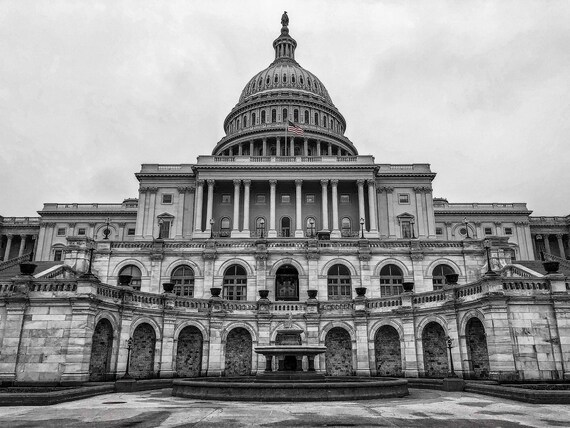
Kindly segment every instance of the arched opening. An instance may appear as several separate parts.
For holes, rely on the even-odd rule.
[[[133,346],[130,358],[130,373],[133,378],[141,379],[152,378],[154,373],[154,360],[156,337],[155,332],[151,325],[143,323],[136,328],[133,334]]]
[[[403,274],[401,270],[398,266],[392,264],[388,264],[380,269],[380,289],[382,297],[396,295],[400,295],[403,291]]]
[[[112,376],[110,376],[110,367],[113,339],[113,329],[111,323],[106,319],[101,319],[97,324],[94,331],[92,339],[91,357],[89,371],[89,381],[102,381],[111,380]]]
[[[291,218],[286,216],[281,219],[281,227],[280,236],[283,237],[290,237],[291,235]]]
[[[445,264],[439,264],[433,269],[432,276],[432,282],[434,290],[438,290],[442,289],[446,281],[446,275],[450,274],[454,274],[455,272],[451,267]]]
[[[474,317],[467,322],[465,335],[466,337],[469,361],[471,375],[476,378],[488,378],[490,369],[488,351],[484,326],[478,318]]]
[[[253,127],[256,123],[256,114],[254,111],[252,114],[252,119],[251,124]]]
[[[333,327],[327,334],[325,338],[325,344],[326,348],[325,356],[326,374],[333,376],[349,376],[353,374],[352,353],[352,345],[350,335],[344,328],[338,327]]]
[[[276,122],[277,117],[277,113],[275,109],[272,109],[271,114],[271,122],[274,123]]]
[[[340,264],[336,264],[329,269],[327,274],[328,294],[328,300],[336,300],[351,299],[351,277],[349,269],[345,266]]]
[[[194,326],[188,326],[181,331],[178,337],[176,359],[176,371],[179,377],[199,377],[202,363],[202,357],[203,339],[202,334],[198,328]]]
[[[436,322],[429,322],[422,331],[422,339],[425,376],[430,377],[439,377],[439,378],[447,376],[449,369],[446,342],[446,337],[444,329]]]
[[[378,376],[402,376],[401,347],[400,338],[397,330],[393,326],[385,325],[378,329],[375,336],[375,358],[377,373]]]
[[[247,376],[251,375],[252,367],[252,339],[250,334],[245,328],[239,327],[231,330],[227,336],[225,348],[225,376]]]
[[[193,297],[194,287],[194,272],[191,267],[186,265],[182,265],[177,267],[172,273],[171,278],[171,283],[175,284],[173,291],[177,296]]]
[[[275,299],[278,301],[299,301],[299,282],[297,269],[291,265],[283,265],[276,271],[275,288]]]
[[[306,236],[311,238],[316,236],[316,219],[313,217],[308,217],[306,221]]]
[[[352,235],[351,220],[349,217],[343,217],[341,221],[341,236],[344,237],[351,237]]]
[[[304,112],[304,122],[305,124],[309,124],[310,117],[309,116],[309,112],[310,111],[306,110]]]
[[[264,124],[266,123],[266,112],[267,111],[263,110],[261,112],[261,123]]]
[[[293,119],[296,124],[299,120],[299,113],[298,109],[294,109],[293,114]]]
[[[245,269],[239,265],[232,265],[225,270],[223,282],[223,298],[229,300],[246,300],[247,276]]]
[[[222,217],[220,220],[220,237],[227,237],[231,236],[230,223],[230,218],[228,217]]]
[[[282,122],[286,122],[288,119],[288,111],[285,107],[282,111]]]
[[[124,267],[119,271],[119,276],[126,275],[131,276],[131,279],[128,285],[132,287],[133,289],[137,290],[141,290],[141,273],[140,269],[136,266],[132,265],[128,265]]]
[[[266,223],[265,218],[261,217],[257,217],[255,222],[256,232],[256,237],[266,237]]]

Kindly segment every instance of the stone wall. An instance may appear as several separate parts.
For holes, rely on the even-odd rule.
[[[325,338],[325,345],[327,348],[325,353],[326,369],[327,375],[336,376],[348,376],[353,374],[352,352],[351,339],[349,333],[344,329],[339,327],[335,327],[328,332]]]
[[[226,340],[225,355],[225,376],[241,376],[250,375],[252,371],[252,339],[250,333],[244,328],[239,327],[231,330],[228,335]]]
[[[470,368],[473,372],[473,375],[478,378],[485,378],[489,376],[490,369],[489,366],[489,358],[485,333],[484,326],[478,318],[473,318],[468,321],[466,329],[466,335],[467,347],[470,364]]]
[[[394,327],[385,325],[379,328],[376,334],[374,345],[375,345],[375,359],[377,374],[379,376],[402,376],[401,344],[399,335],[397,331]]]
[[[97,323],[93,336],[91,354],[90,358],[89,377],[89,381],[105,381],[110,370],[110,360],[113,343],[113,332],[111,323],[107,319],[103,319]]]
[[[201,332],[195,327],[191,326],[183,329],[180,333],[177,344],[176,363],[175,370],[179,377],[196,377],[200,375],[202,360],[202,356],[203,338]]]
[[[424,327],[422,334],[422,339],[424,359],[424,363],[425,375],[428,377],[442,377],[447,376],[449,369],[448,358],[446,346],[446,337],[445,332],[441,326],[435,322],[430,322]]]
[[[154,373],[154,364],[156,337],[154,330],[149,324],[144,323],[138,326],[133,333],[133,347],[131,352],[130,367],[130,374],[135,378],[143,379],[146,378],[152,378]]]

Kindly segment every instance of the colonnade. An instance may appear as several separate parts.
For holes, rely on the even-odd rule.
[[[558,246],[558,250],[561,258],[566,259],[566,253],[563,240],[565,234],[561,233],[550,234],[548,233],[541,233],[539,234],[533,234],[532,238],[533,245],[535,252],[536,258],[540,259],[540,252],[543,251],[548,254],[552,254],[552,248],[550,244],[550,237],[554,235],[556,237]],[[541,241],[544,244],[540,244]]]
[[[307,156],[346,156],[350,155],[348,151],[344,149],[339,145],[334,144],[331,142],[325,142],[318,139],[311,143],[308,138],[303,138],[301,143],[298,138],[292,137],[287,138],[276,137],[274,138],[263,138],[260,143],[252,139],[247,142],[242,142],[236,143],[223,151],[221,154],[231,156],[255,155],[266,156],[274,155],[277,156],[294,156],[298,155]],[[275,153],[272,154],[270,148],[275,143]],[[299,148],[298,153],[295,153],[295,148]]]
[[[12,250],[12,247],[14,243],[14,238],[19,236],[20,240],[19,244],[19,248],[17,257],[21,257],[24,253],[27,240],[28,242],[28,237],[31,237],[32,241],[34,241],[38,238],[36,234],[15,234],[10,233],[3,235],[7,237],[6,238],[6,246],[2,255],[2,261],[6,261],[10,259],[10,254]]]

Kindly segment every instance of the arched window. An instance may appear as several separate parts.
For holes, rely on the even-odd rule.
[[[276,73],[274,77],[274,82],[277,83],[278,83],[278,76]]]
[[[291,77],[292,84],[293,83],[297,82],[296,81],[296,80],[294,73]]]
[[[258,217],[255,222],[256,230],[256,236],[259,237],[265,237],[266,235],[266,223],[265,218],[261,217]]]
[[[403,274],[401,270],[398,266],[391,264],[382,267],[380,274],[380,289],[382,297],[387,296],[397,295],[403,292],[402,282],[403,284]]]
[[[326,128],[327,124],[327,116],[325,115],[323,115],[322,120],[322,126]],[[238,125],[239,127],[239,124]]]
[[[456,273],[451,267],[445,264],[441,264],[436,266],[433,270],[432,275],[432,282],[434,290],[438,290],[442,289],[446,281],[445,275]]]
[[[341,236],[345,237],[349,237],[352,235],[351,222],[350,218],[348,217],[343,217],[341,221]]]
[[[308,76],[307,78],[307,83],[310,88],[311,85],[311,80]]]
[[[260,90],[262,88],[263,80],[262,76],[261,78],[260,76],[258,87],[259,85]]]
[[[281,236],[284,237],[290,237],[291,235],[291,221],[290,217],[283,217],[281,220]]]
[[[220,237],[228,237],[231,235],[230,224],[230,218],[228,217],[222,217],[220,221]]]
[[[303,86],[304,82],[303,76],[300,76],[299,78],[301,86],[302,84]]]
[[[328,300],[336,300],[351,299],[351,278],[349,269],[345,266],[338,263],[330,268],[327,275],[328,293]]]
[[[263,110],[261,112],[261,122],[262,124],[266,123],[266,112],[267,111]]]
[[[252,114],[252,120],[251,124],[253,127],[256,123],[256,114],[254,111]]]
[[[330,128],[333,129],[333,121],[331,118],[330,123]]]
[[[141,273],[140,269],[136,266],[132,265],[128,265],[120,269],[119,276],[124,275],[128,275],[132,277],[128,285],[132,287],[132,288],[136,290],[140,290],[141,286]]]
[[[271,77],[267,76],[266,81],[266,85],[269,85],[270,83],[270,78]]]
[[[319,117],[317,112],[315,112],[314,115],[314,124],[318,126],[319,124]]]
[[[298,109],[294,109],[293,119],[295,123],[299,122],[299,114]]]
[[[241,120],[237,119],[236,128],[236,130],[239,130],[240,128],[240,121]]]
[[[288,111],[287,109],[283,109],[282,112],[282,121],[285,122],[288,120]]]
[[[304,123],[308,124],[310,119],[309,112],[308,110],[305,110],[304,115]]]
[[[284,72],[283,77],[283,83],[286,83],[287,81],[287,76]]]
[[[243,117],[243,124],[244,128],[247,127],[247,117],[245,114]]]
[[[224,274],[223,285],[223,298],[229,300],[246,300],[247,277],[245,269],[241,266],[237,265],[233,265],[226,269]]]
[[[192,268],[186,265],[177,267],[172,273],[170,281],[175,284],[173,292],[178,296],[193,297],[194,295],[194,272]]]
[[[276,118],[278,118],[276,116],[277,114],[275,109],[272,109],[272,110],[271,114],[272,112],[271,122],[274,123],[276,122]]]
[[[308,217],[306,221],[306,236],[309,237],[315,237],[316,235],[316,219],[313,217]]]

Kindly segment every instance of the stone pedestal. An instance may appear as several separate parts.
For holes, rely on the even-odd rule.
[[[444,378],[443,381],[443,390],[446,391],[463,391],[465,387],[465,382],[463,379],[459,378]]]
[[[137,389],[137,381],[134,379],[120,379],[115,382],[115,389],[117,393],[132,392],[136,391]]]

